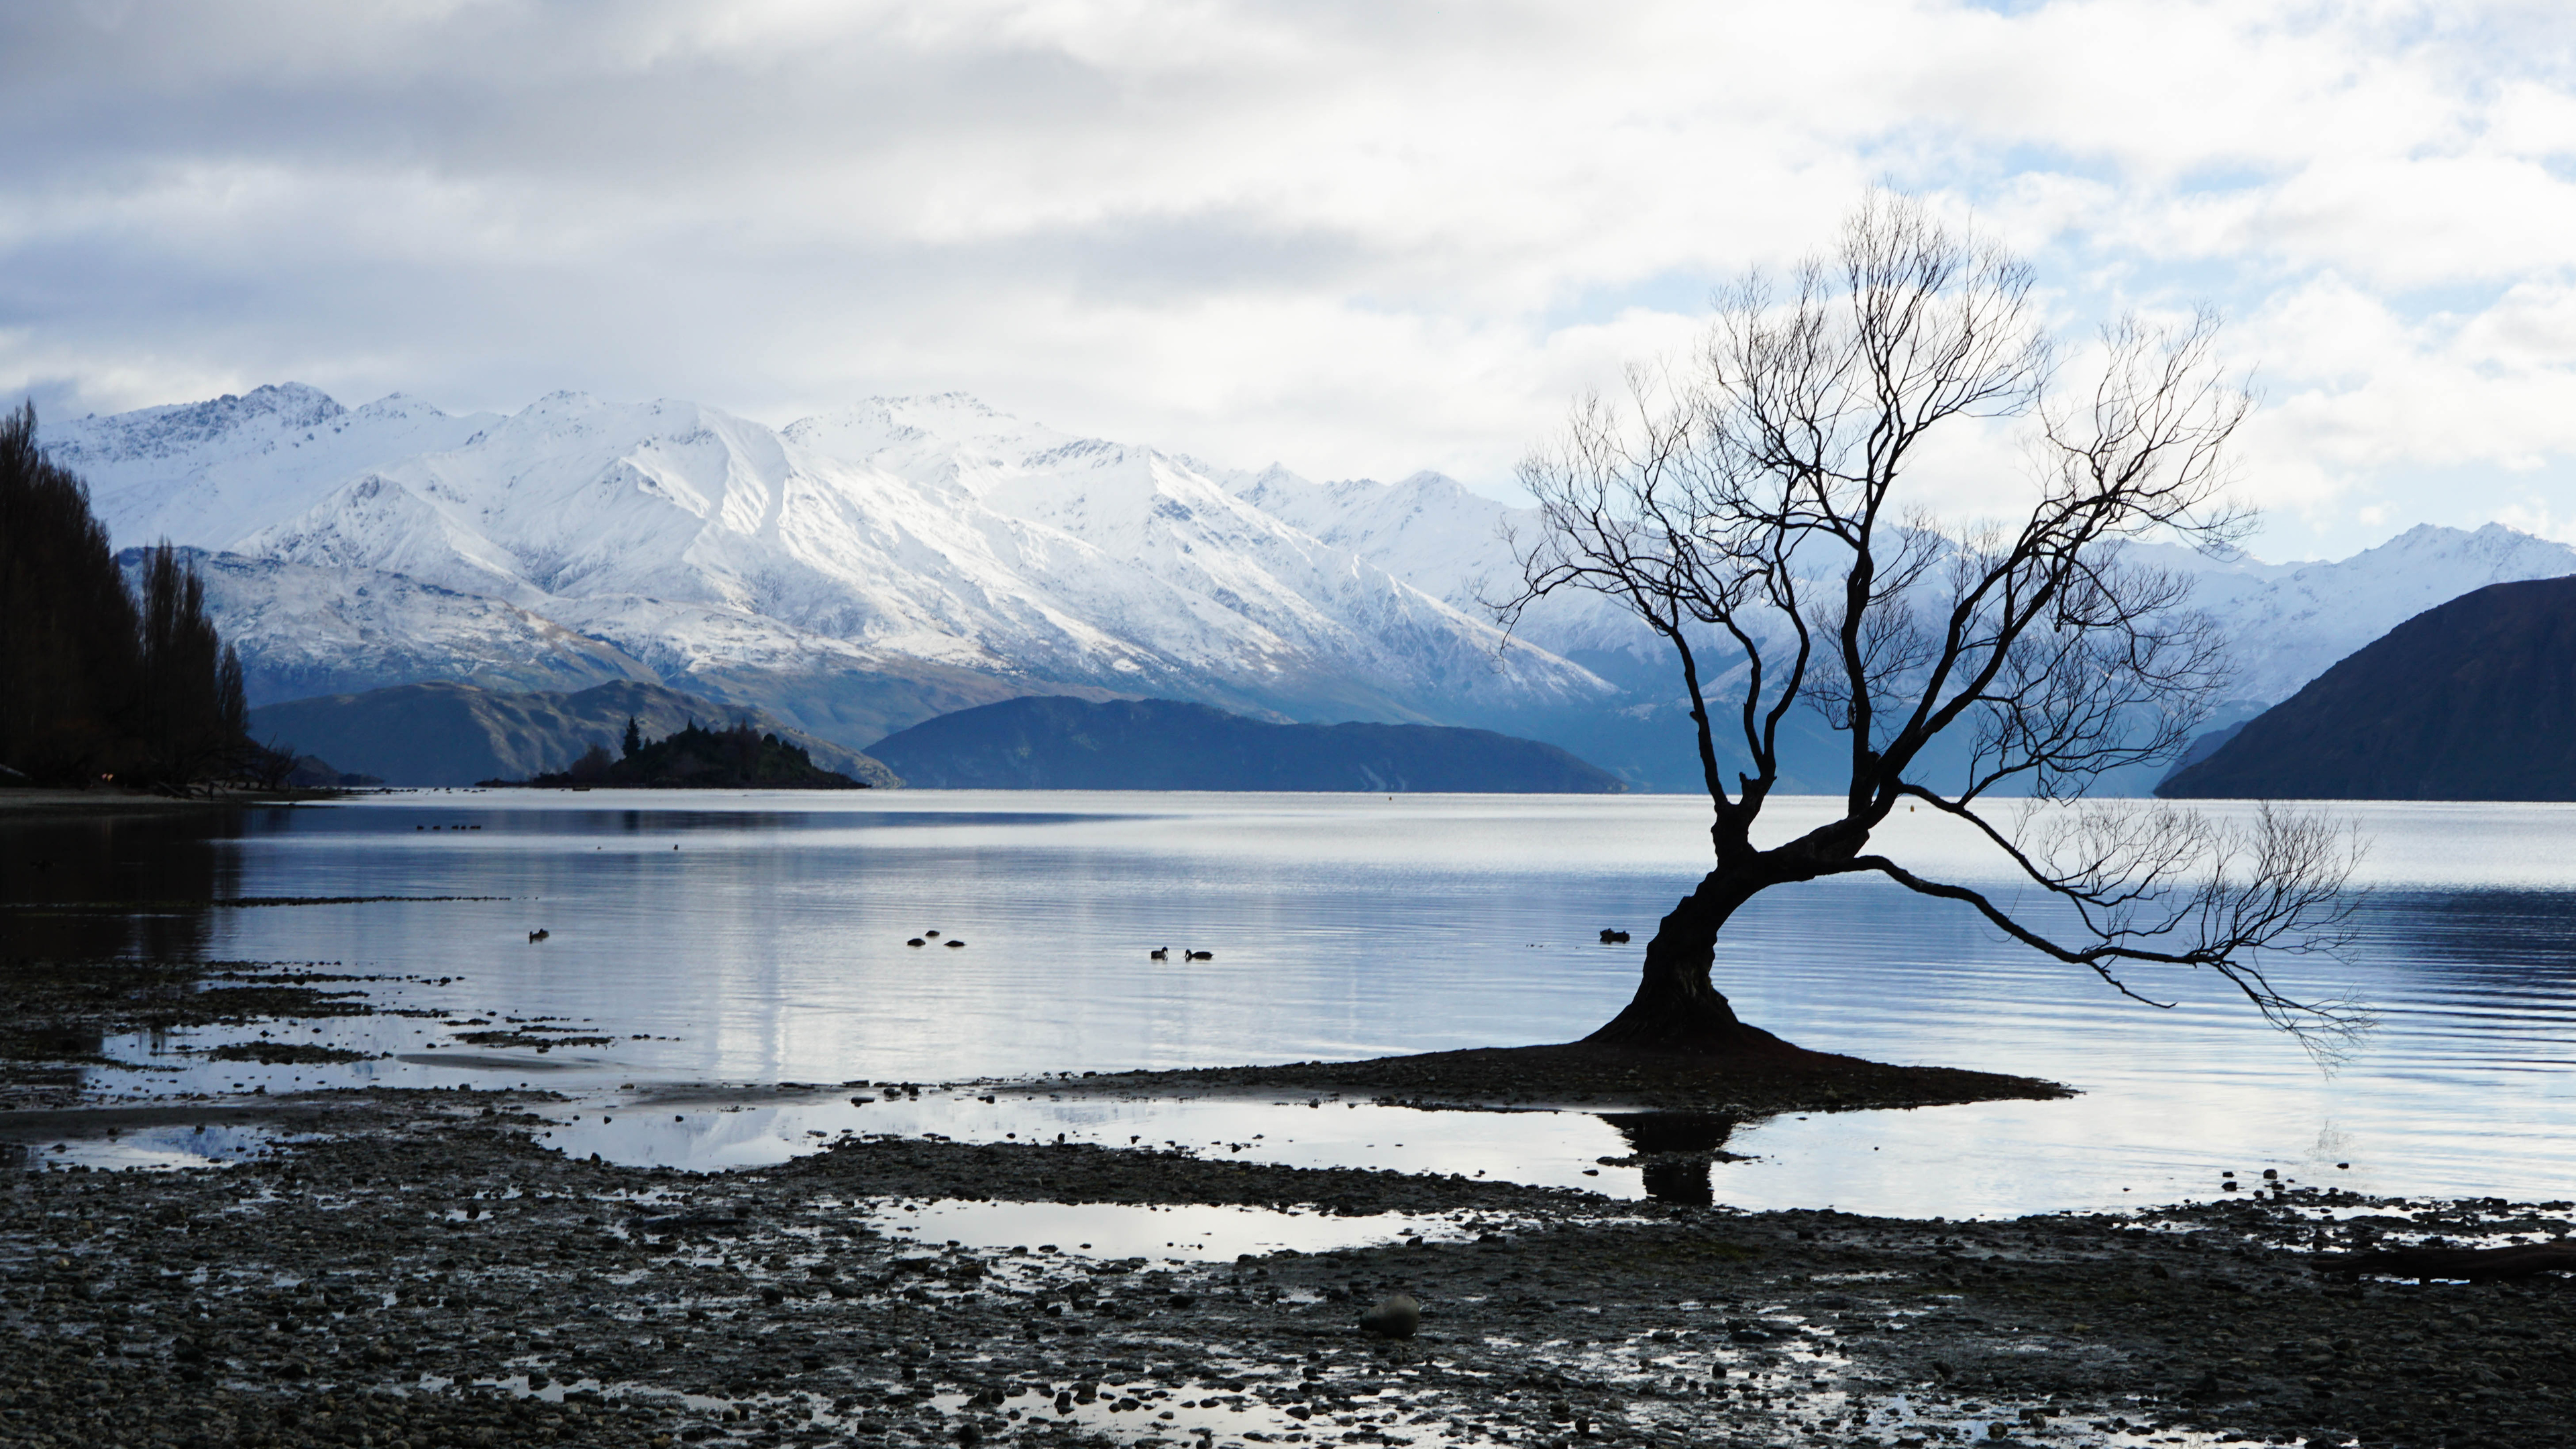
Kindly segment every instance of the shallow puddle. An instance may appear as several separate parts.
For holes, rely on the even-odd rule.
[[[1228,1261],[1240,1255],[1290,1250],[1313,1253],[1421,1238],[1430,1241],[1457,1241],[1520,1224],[1500,1215],[1421,1215],[1394,1213],[1354,1216],[1233,1206],[1184,1204],[1165,1206],[942,1200],[874,1206],[870,1222],[903,1240],[988,1251],[1011,1250],[1180,1261]]]
[[[0,1153],[15,1153],[18,1165],[35,1170],[62,1170],[77,1166],[97,1170],[172,1170],[230,1166],[262,1157],[283,1144],[314,1139],[311,1134],[289,1134],[254,1126],[226,1125],[170,1125],[120,1131],[105,1135],[0,1147]]]
[[[653,1100],[650,1092],[550,1111],[549,1146],[626,1165],[715,1170],[776,1164],[846,1137],[880,1134],[971,1142],[1082,1143],[1302,1167],[1358,1167],[1575,1189],[1613,1198],[1761,1209],[1828,1206],[1861,1213],[1914,1218],[2012,1216],[2050,1206],[2112,1211],[2219,1197],[2220,1169],[2188,1160],[2135,1165],[2118,1179],[2101,1176],[2099,1165],[2023,1151],[2023,1129],[2060,1104],[2023,1102],[1785,1117],[1739,1126],[1709,1115],[1671,1112],[1441,1111],[1313,1098],[1271,1102],[1245,1098],[1137,1099],[926,1088],[843,1087],[781,1100],[770,1092],[745,1100]]]
[[[1625,1199],[1647,1195],[1640,1171],[1600,1165],[1598,1159],[1632,1151],[1617,1126],[1597,1115],[1554,1112],[1439,1112],[1319,1099],[1278,1102],[1231,1099],[1155,1100],[1029,1096],[935,1089],[890,1098],[874,1088],[780,1102],[773,1095],[747,1102],[627,1100],[623,1105],[590,1104],[547,1111],[555,1121],[544,1141],[568,1153],[632,1166],[670,1166],[700,1171],[775,1164],[849,1136],[890,1135],[971,1142],[1077,1143],[1191,1153],[1200,1157],[1308,1167],[1363,1167],[1583,1189]]]

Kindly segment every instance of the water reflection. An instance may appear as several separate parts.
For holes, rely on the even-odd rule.
[[[861,804],[751,796],[665,801],[603,792],[577,797],[447,792],[245,817],[229,838],[214,821],[137,823],[202,896],[413,898],[195,914],[185,937],[223,960],[315,961],[421,979],[375,987],[387,1005],[440,1014],[327,1022],[313,1044],[396,1054],[346,1066],[217,1064],[112,1040],[107,1051],[177,1072],[96,1075],[99,1083],[167,1090],[539,1082],[589,1098],[635,1083],[911,1081],[1329,1058],[1564,1039],[1610,1016],[1631,992],[1639,947],[1600,946],[1600,927],[1648,928],[1706,860],[1705,804],[1676,798],[886,795]],[[2210,1192],[2223,1167],[2389,1191],[2558,1196],[2576,1167],[2576,841],[2576,808],[2366,807],[2373,898],[2355,963],[2283,962],[2283,988],[2371,1001],[2386,1025],[2331,1076],[2211,979],[2180,972],[2140,983],[2181,1004],[2156,1012],[2001,940],[1972,915],[1865,882],[1766,895],[1729,925],[1718,976],[1744,1016],[1803,1044],[1872,1058],[2014,1071],[2071,1083],[2085,1095],[2064,1101],[1765,1122],[1732,1130],[1592,1118],[1382,1131],[1389,1118],[1309,1113],[1274,1155],[1444,1171],[1528,1170],[1536,1180],[1745,1204],[1803,1202],[1952,1216]],[[458,1040],[474,1020],[545,1019],[610,1043],[544,1055]],[[672,1133],[600,1148],[677,1161],[721,1138],[745,1161],[778,1149],[664,1119]],[[1114,1134],[1229,1145],[1269,1126],[1139,1114]],[[1973,859],[1910,815],[1885,844],[1928,868],[1972,879]],[[162,922],[86,921],[124,951]],[[780,1131],[839,1130],[894,1111],[884,1103]],[[131,876],[95,888],[140,903],[176,892]],[[902,944],[934,926],[972,945],[933,953]],[[91,873],[114,877],[141,847],[108,843]],[[16,828],[6,861],[62,855]],[[6,899],[65,899],[10,869]],[[1156,946],[1213,949],[1207,963],[1152,962]],[[1776,801],[1781,829],[1803,828],[1808,801]]]
[[[6,920],[11,958],[74,960],[142,957],[188,961],[201,957],[210,935],[207,903],[238,894],[239,840],[281,811],[185,810],[0,820],[0,920]]]
[[[1722,1149],[1739,1123],[1732,1117],[1706,1112],[1656,1111],[1600,1115],[1628,1145],[1636,1166],[1642,1170],[1644,1192],[1651,1199],[1704,1207],[1716,1201],[1710,1170],[1715,1162],[1745,1160]]]

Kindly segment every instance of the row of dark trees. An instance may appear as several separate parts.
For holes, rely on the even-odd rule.
[[[35,409],[28,403],[0,420],[0,766],[8,783],[74,785],[103,781],[162,790],[190,789],[220,779],[256,777],[273,761],[250,739],[241,665],[206,614],[203,583],[188,560],[166,543],[145,553],[140,577],[130,587],[81,477],[53,462],[37,443]]]

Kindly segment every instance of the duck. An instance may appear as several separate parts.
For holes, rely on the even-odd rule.
[[[1168,961],[1168,948],[1155,948],[1149,954],[1150,959],[1156,961]]]
[[[921,947],[927,944],[923,937],[915,937],[907,940],[905,943],[908,947]]]
[[[543,941],[549,938],[551,932],[547,929],[541,928],[528,932],[528,940],[532,943]]]
[[[1213,951],[1185,950],[1185,959],[1192,961],[1204,961],[1213,959]]]

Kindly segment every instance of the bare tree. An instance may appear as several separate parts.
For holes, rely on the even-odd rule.
[[[1765,889],[1864,873],[1973,909],[2013,940],[2121,985],[2124,967],[2147,963],[2215,970],[2276,1022],[2301,1029],[2339,1022],[2333,1010],[2282,996],[2264,975],[2268,955],[2329,947],[2339,938],[2356,844],[2335,826],[2264,807],[2248,823],[2224,824],[2159,803],[2079,800],[2103,772],[2169,757],[2192,737],[2226,674],[2220,639],[2179,574],[2137,564],[2124,545],[2156,536],[2221,551],[2240,539],[2252,518],[2225,500],[2225,447],[2250,405],[2213,359],[2213,316],[2167,328],[2126,321],[2104,332],[2097,378],[2080,392],[2061,389],[2027,265],[1989,242],[1946,228],[1912,199],[1873,193],[1848,221],[1835,256],[1806,263],[1780,291],[1755,276],[1723,295],[1703,350],[1682,367],[1632,370],[1624,400],[1582,399],[1561,436],[1521,465],[1542,520],[1534,536],[1514,539],[1523,585],[1499,610],[1508,625],[1536,600],[1576,588],[1608,595],[1663,639],[1678,659],[1713,813],[1714,870],[1659,923],[1632,1003],[1591,1042],[1700,1052],[1782,1050],[1776,1039],[1741,1024],[1710,979],[1717,935],[1736,910]],[[2018,419],[2029,435],[2029,511],[2018,523],[1942,528],[1903,488],[1927,436],[1947,422]],[[1848,736],[1848,781],[1839,817],[1781,844],[1757,845],[1756,823],[1779,778],[1782,723],[1804,705]],[[2008,872],[2040,890],[2037,910],[1916,871],[1870,847],[1872,834],[1900,805],[1940,811],[1983,834]],[[1935,740],[1965,744],[1966,765],[1934,766]]]

